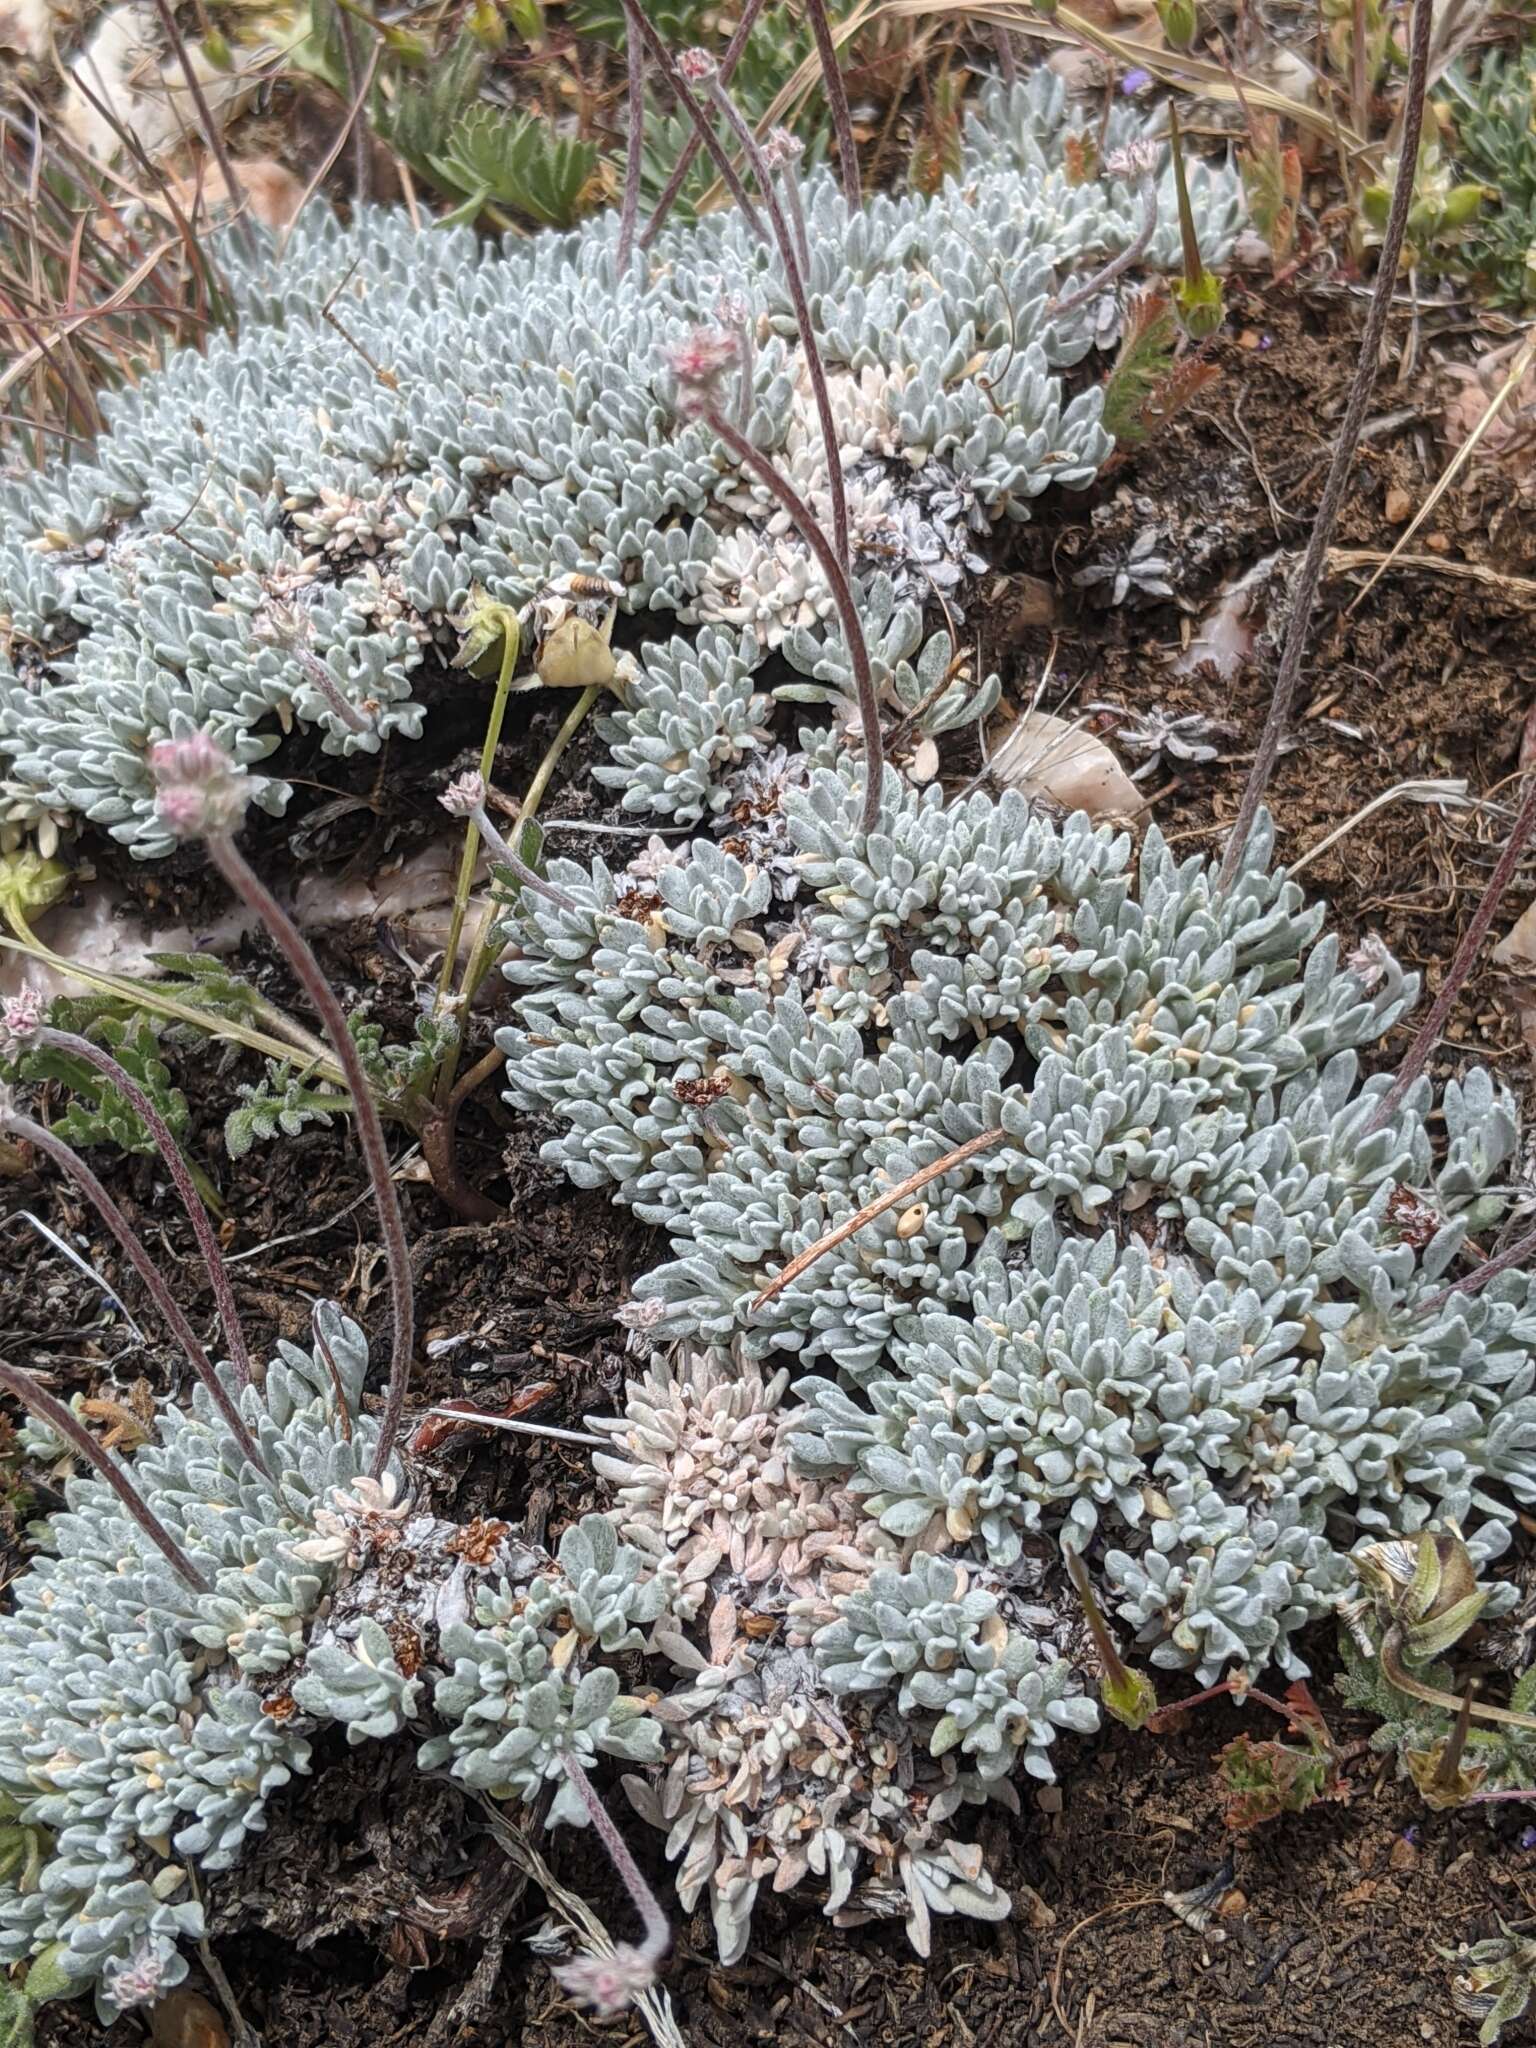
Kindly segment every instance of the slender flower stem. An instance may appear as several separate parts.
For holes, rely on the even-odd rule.
[[[0,1362],[0,1386],[71,1447],[82,1455],[114,1490],[130,1516],[195,1591],[206,1593],[212,1588],[150,1508],[128,1477],[71,1411],[21,1369]]]
[[[674,95],[692,120],[704,147],[708,150],[723,181],[758,240],[768,240],[763,225],[727,152],[720,143],[705,111],[680,73],[670,53],[645,15],[639,0],[622,0],[631,35],[638,30],[648,51]]]
[[[703,142],[697,127],[689,136],[640,239],[641,250],[648,248],[664,224]],[[729,84],[766,0],[747,0],[736,28],[720,61],[720,77],[724,83]]]
[[[712,98],[740,145],[761,193],[780,252],[801,343],[801,348],[817,411],[826,462],[833,517],[833,546],[845,571],[851,567],[846,496],[837,431],[799,255],[778,194],[777,183],[750,128],[726,90],[721,86],[717,71],[711,83]],[[786,163],[786,179],[793,179],[794,166]]]
[[[224,180],[227,196],[234,215],[234,232],[246,254],[256,249],[256,238],[249,219],[249,196],[236,173],[217,122],[211,111],[185,41],[176,23],[173,11],[167,0],[154,0],[164,33],[176,57],[214,159]]]
[[[496,862],[510,871],[520,886],[530,889],[561,909],[574,910],[578,906],[566,893],[536,874],[512,847],[491,820],[482,801],[469,814],[475,830]]]
[[[1429,1013],[1413,1039],[1387,1092],[1383,1095],[1367,1127],[1366,1136],[1382,1128],[1395,1113],[1428,1062],[1458,996],[1472,970],[1495,913],[1536,825],[1536,773],[1529,777],[1526,791],[1509,837]]]
[[[473,820],[467,821],[438,986],[438,1003],[445,1002],[451,990],[479,846]],[[509,617],[503,631],[501,660],[481,752],[479,771],[482,782],[490,779],[503,725],[508,695],[521,644],[520,634]]]
[[[1230,887],[1239,869],[1264,794],[1277,761],[1297,689],[1328,548],[1341,506],[1369,400],[1376,380],[1381,347],[1395,286],[1416,177],[1433,17],[1433,0],[1413,0],[1411,57],[1403,105],[1400,153],[1375,286],[1361,341],[1359,357],[1319,507],[1292,593],[1290,620],[1263,732],[1220,867],[1220,886]]]
[[[1422,1320],[1439,1310],[1452,1296],[1473,1294],[1507,1271],[1526,1265],[1536,1250],[1536,1228],[1523,1234],[1503,1252],[1481,1264],[1464,1278],[1444,1286],[1421,1304],[1414,1317],[1415,1322]]]
[[[803,274],[809,276],[810,258],[807,227],[796,162],[786,158],[782,165],[782,185],[789,217],[794,233],[797,252]]]
[[[99,1214],[134,1269],[248,1460],[264,1473],[268,1469],[253,1438],[157,1266],[129,1221],[83,1158],[53,1132],[10,1107],[0,1107],[0,1129],[32,1145],[55,1163],[78,1187]]]
[[[381,1119],[342,1007],[300,930],[238,850],[231,829],[209,831],[206,842],[211,857],[229,886],[254,912],[277,943],[321,1019],[345,1079],[377,1209],[389,1275],[393,1322],[393,1343],[386,1399],[371,1475],[381,1478],[388,1465],[398,1430],[410,1372],[414,1339],[414,1309],[409,1255],[397,1191],[394,1184]]]
[[[664,1912],[578,1759],[568,1750],[561,1757],[568,1779],[579,1795],[597,1833],[645,1926],[645,1940],[642,1952],[654,1965],[666,1954],[671,1941],[671,1928]]]
[[[301,667],[337,718],[354,734],[363,734],[373,730],[373,723],[361,710],[346,699],[326,665],[311,648],[295,647],[293,651]]]
[[[173,1133],[142,1088],[111,1054],[81,1035],[44,1026],[37,1030],[34,1042],[87,1061],[126,1098],[158,1146],[162,1160],[186,1212],[203,1259],[237,1379],[242,1388],[251,1384],[251,1360],[242,1324],[212,1223]]]
[[[626,167],[617,250],[617,266],[621,271],[627,266],[634,244],[642,178],[645,110],[645,69],[643,45],[631,31],[626,37],[627,111]]]
[[[1139,261],[1152,241],[1157,226],[1159,206],[1156,179],[1148,174],[1144,186],[1142,219],[1135,238],[1124,250],[1084,283],[1052,303],[1048,310],[1054,316],[1072,312],[1093,299],[1113,280]]]
[[[849,211],[858,211],[862,203],[861,179],[846,90],[824,0],[806,0],[806,11],[816,44],[838,147],[842,183]]]
[[[880,712],[867,647],[852,590],[842,563],[811,510],[771,460],[732,425],[711,399],[700,412],[743,468],[749,468],[780,501],[822,567],[838,611],[851,664],[863,731],[866,760],[866,789],[859,828],[867,835],[876,829],[880,816],[884,757]]]

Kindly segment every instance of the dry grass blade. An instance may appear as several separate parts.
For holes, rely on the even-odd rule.
[[[911,1175],[868,1204],[792,1260],[755,1298],[750,1306],[755,1311],[763,1307],[825,1255],[869,1223],[934,1180],[999,1142],[1004,1135],[1002,1127],[994,1127],[956,1148]]]
[[[607,1930],[585,1900],[560,1882],[526,1833],[516,1826],[503,1809],[485,1795],[479,1795],[477,1803],[494,1839],[517,1869],[539,1886],[550,1906],[590,1952],[603,1957],[613,1957],[617,1947]],[[667,1991],[653,1987],[636,1998],[632,2009],[641,2015],[657,2048],[689,2048],[678,2026]]]
[[[134,294],[170,252],[180,245],[180,237],[172,236],[159,245],[140,263],[104,302],[63,316],[58,322],[52,335],[41,339],[0,373],[0,396],[47,358],[51,343],[65,340],[75,332],[127,306]]]
[[[1382,550],[1330,548],[1326,565],[1330,574],[1342,574],[1352,570],[1395,563],[1397,567],[1476,582],[1522,604],[1536,600],[1536,579],[1512,576],[1482,564],[1464,562],[1429,554],[1390,554]]]
[[[1402,800],[1422,803],[1471,807],[1471,802],[1465,778],[1410,779],[1379,793],[1290,865],[1287,873],[1292,877],[1368,819],[1393,803]]]
[[[1471,459],[1476,449],[1536,359],[1536,327],[1533,327],[1515,357],[1501,387],[1492,398],[1470,434],[1445,468],[1409,525],[1346,609],[1346,613],[1352,613],[1405,552],[1410,543]]]

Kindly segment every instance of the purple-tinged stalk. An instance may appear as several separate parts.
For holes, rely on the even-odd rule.
[[[841,178],[849,211],[857,212],[862,204],[861,179],[846,90],[824,0],[806,0],[806,10],[817,49],[838,147]]]
[[[521,887],[529,889],[561,909],[573,911],[579,907],[571,897],[538,875],[515,851],[490,819],[486,806],[486,783],[478,773],[469,772],[448,785],[438,800],[450,816],[469,820],[496,862],[510,871]]]
[[[1501,1253],[1485,1261],[1464,1278],[1443,1287],[1421,1304],[1414,1317],[1415,1322],[1421,1321],[1440,1310],[1453,1296],[1474,1294],[1509,1270],[1526,1265],[1536,1253],[1536,1228],[1525,1233]]]
[[[764,242],[768,239],[762,223],[728,154],[717,137],[706,113],[666,47],[645,15],[638,0],[622,0],[631,35],[638,31],[668,86],[687,113],[726,186],[755,235]]]
[[[722,325],[735,335],[740,353],[740,365],[737,378],[735,420],[742,433],[749,432],[753,407],[755,356],[750,309],[745,298],[740,293],[722,293],[716,307],[716,316]]]
[[[810,260],[807,226],[800,187],[798,167],[804,155],[803,143],[789,130],[781,127],[773,131],[762,144],[762,158],[770,169],[782,171],[782,187],[803,273],[809,276]]]
[[[311,649],[301,647],[295,650],[301,666],[336,717],[354,734],[363,734],[373,730],[373,721],[344,697],[327,667]]]
[[[1265,791],[1273,773],[1290,718],[1324,567],[1375,380],[1415,186],[1433,19],[1433,0],[1413,0],[1411,55],[1402,113],[1400,153],[1375,285],[1362,336],[1358,361],[1318,511],[1292,592],[1289,624],[1265,724],[1220,868],[1219,886],[1229,889],[1238,871]]]
[[[812,389],[822,436],[833,518],[833,544],[844,570],[851,566],[846,498],[837,431],[806,289],[805,276],[766,155],[729,94],[720,83],[717,64],[707,51],[697,48],[684,51],[678,61],[679,71],[693,84],[706,88],[736,139],[759,187],[782,258],[808,378]]]
[[[642,179],[645,111],[645,66],[643,45],[632,32],[626,36],[627,116],[626,163],[617,252],[617,266],[621,271],[627,266],[634,244]]]
[[[205,1266],[238,1383],[243,1389],[252,1382],[250,1355],[225,1265],[203,1200],[199,1196],[174,1134],[142,1088],[112,1055],[82,1035],[46,1025],[40,1000],[30,989],[9,1000],[0,1011],[0,1050],[8,1044],[52,1049],[84,1061],[96,1069],[127,1100],[152,1137],[187,1214]]]
[[[684,145],[640,240],[642,250],[648,248],[664,224],[703,143],[700,133],[696,128]],[[748,0],[720,61],[720,77],[728,85],[742,56],[765,0]]]
[[[1143,217],[1133,241],[1099,271],[1068,294],[1053,301],[1048,310],[1054,315],[1069,313],[1088,303],[1115,279],[1139,261],[1151,243],[1157,227],[1159,207],[1155,170],[1157,145],[1139,141],[1105,159],[1103,168],[1109,175],[1121,177],[1130,184],[1143,184]]]
[[[197,72],[168,0],[154,0],[164,34],[175,55],[210,150],[219,169],[233,214],[233,231],[245,252],[253,252],[257,241],[249,217],[249,196],[231,161],[220,126],[212,113]]]
[[[158,743],[149,752],[149,767],[157,785],[159,817],[178,838],[202,840],[221,875],[274,938],[318,1014],[335,1053],[349,1094],[381,1229],[389,1276],[393,1323],[393,1343],[384,1412],[372,1472],[377,1479],[386,1470],[398,1431],[410,1372],[414,1338],[414,1309],[409,1252],[380,1116],[342,1007],[297,925],[244,859],[233,837],[247,805],[246,787],[229,757],[206,732]]]
[[[150,1508],[128,1477],[67,1406],[38,1385],[29,1374],[12,1365],[0,1363],[0,1387],[21,1403],[33,1416],[83,1457],[113,1489],[132,1520],[162,1552],[177,1572],[194,1590],[204,1594],[212,1588]]]
[[[576,1756],[567,1751],[562,1758],[567,1778],[579,1796],[606,1851],[645,1925],[645,1939],[640,1945],[618,1944],[611,1956],[588,1955],[552,1967],[553,1975],[567,1993],[593,2006],[599,2014],[610,2015],[623,2010],[655,1983],[660,1966],[671,1944],[671,1929],[665,1914]]]
[[[134,1269],[245,1456],[263,1474],[268,1469],[249,1430],[159,1270],[136,1231],[89,1166],[65,1141],[41,1124],[17,1111],[5,1095],[0,1094],[0,1130],[37,1148],[74,1182],[102,1219]]]
[[[1459,993],[1471,973],[1494,916],[1536,825],[1536,773],[1529,777],[1526,791],[1509,837],[1429,1013],[1412,1040],[1389,1088],[1381,1099],[1367,1127],[1366,1136],[1380,1129],[1396,1113],[1409,1089],[1419,1077],[1433,1052]]]
[[[866,835],[876,830],[880,819],[884,753],[879,705],[866,643],[849,579],[839,558],[812,511],[776,465],[728,421],[721,406],[719,384],[722,373],[735,360],[736,339],[725,331],[701,330],[668,358],[679,387],[679,407],[686,417],[702,419],[715,431],[740,466],[751,471],[783,506],[823,570],[837,610],[848,651],[863,732],[866,760],[866,786],[860,825]]]
[[[362,734],[373,730],[373,723],[360,709],[345,698],[327,667],[303,639],[309,630],[308,621],[288,605],[270,606],[256,626],[255,638],[292,653],[333,714],[351,733]]]

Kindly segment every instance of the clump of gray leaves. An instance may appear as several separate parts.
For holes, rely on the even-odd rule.
[[[733,468],[707,427],[676,420],[664,351],[726,300],[741,302],[754,345],[745,426],[816,505],[826,502],[825,459],[781,273],[733,211],[669,230],[620,269],[615,218],[487,250],[466,229],[417,233],[403,215],[367,211],[348,229],[309,213],[281,255],[224,250],[240,332],[105,401],[110,428],[78,462],[0,485],[0,833],[89,819],[146,858],[170,850],[154,811],[145,757],[153,741],[204,728],[252,775],[257,802],[280,811],[289,790],[261,767],[293,725],[315,728],[329,753],[377,750],[388,736],[415,737],[475,592],[519,608],[568,571],[614,580],[629,612],[662,615],[631,704],[607,723],[628,806],[688,823],[717,810],[728,770],[764,736],[750,677],[770,650],[786,644],[799,667],[816,669],[831,607],[818,570],[761,485]],[[1110,450],[1096,388],[1068,400],[1061,374],[1108,338],[1091,308],[1053,316],[1052,295],[1134,239],[1140,201],[1117,180],[1067,181],[1061,149],[1079,116],[1044,69],[1012,96],[995,92],[968,131],[964,172],[933,197],[876,197],[851,218],[828,173],[806,182],[811,298],[828,366],[859,582],[883,574],[908,611],[941,594],[954,614],[982,538],[1052,485],[1087,485]],[[1231,170],[1195,168],[1193,193],[1205,260],[1220,261],[1240,222],[1240,188]],[[1177,263],[1171,203],[1148,262]],[[1140,132],[1134,111],[1115,110],[1111,145]],[[720,630],[689,643],[665,635],[699,622]]]

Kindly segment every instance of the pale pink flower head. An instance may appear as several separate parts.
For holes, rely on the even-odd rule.
[[[772,131],[765,139],[761,147],[762,159],[770,169],[796,165],[804,153],[803,143],[788,128],[780,127]]]
[[[478,772],[470,771],[452,781],[440,795],[439,802],[449,815],[458,818],[468,818],[485,804],[486,784]]]
[[[592,2007],[600,2016],[610,2016],[622,2011],[656,1982],[656,1962],[640,1948],[621,1943],[610,1956],[585,1955],[569,1962],[551,1965],[552,1973],[568,1996]]]
[[[717,74],[718,68],[717,62],[710,52],[700,47],[695,46],[681,52],[677,59],[677,67],[680,75],[690,85],[707,84],[713,81]]]
[[[709,410],[719,402],[721,378],[739,361],[740,338],[726,328],[701,326],[694,329],[686,340],[667,351],[667,362],[678,384],[680,410],[691,415]]]
[[[237,772],[233,760],[209,733],[201,732],[158,742],[149,749],[148,765],[157,790],[157,815],[178,839],[218,837],[233,830],[244,813],[248,801],[244,779]]]
[[[0,1005],[0,1056],[12,1056],[30,1044],[44,1022],[44,1005],[36,991],[25,986]]]

